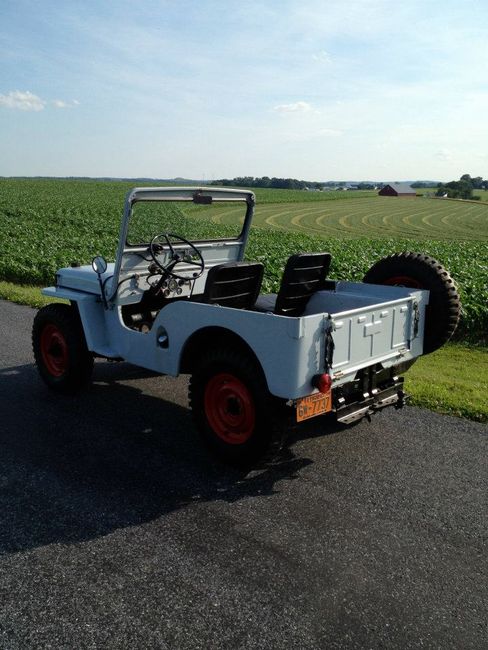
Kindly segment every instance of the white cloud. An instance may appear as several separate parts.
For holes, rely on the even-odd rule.
[[[52,105],[59,109],[72,108],[79,105],[81,103],[77,100],[73,100],[69,102],[63,100],[55,99],[56,100],[52,100]]]
[[[314,61],[325,64],[329,64],[333,61],[332,60],[331,56],[327,51],[323,50],[318,53],[313,55],[312,57]]]
[[[275,106],[273,110],[280,113],[304,113],[312,111],[312,107],[309,103],[302,101],[295,102],[297,103],[286,104]]]
[[[49,102],[32,93],[29,91],[20,91],[10,91],[7,95],[0,94],[0,107],[3,107],[16,110],[31,111],[39,112],[43,110],[49,103],[53,106],[58,109],[73,108],[81,103],[77,100],[67,101],[59,99],[55,99]]]
[[[29,91],[11,91],[6,95],[0,94],[0,106],[12,109],[27,111],[40,111],[44,109],[47,102]]]

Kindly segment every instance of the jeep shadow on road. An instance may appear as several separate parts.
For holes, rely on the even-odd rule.
[[[96,365],[95,382],[87,391],[72,398],[50,393],[40,381],[34,367],[27,365],[0,370],[0,393],[4,404],[0,440],[0,553],[10,553],[54,543],[73,543],[92,539],[120,529],[150,521],[195,502],[220,501],[234,502],[250,496],[268,496],[280,490],[275,486],[281,479],[290,480],[296,478],[300,470],[313,461],[295,455],[287,446],[271,460],[252,471],[239,471],[218,463],[204,449],[197,435],[188,409],[144,391],[147,387],[143,380],[152,374],[126,364],[102,364]],[[169,390],[163,379],[156,379],[150,386],[161,380],[161,392]],[[299,437],[308,435],[306,427]]]

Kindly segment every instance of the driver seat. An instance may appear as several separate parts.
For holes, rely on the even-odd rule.
[[[202,302],[212,304],[217,304],[223,306],[244,309],[251,309],[255,303],[260,291],[264,269],[263,264],[251,262],[229,262],[214,266],[208,270]]]

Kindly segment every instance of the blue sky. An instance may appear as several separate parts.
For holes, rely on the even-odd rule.
[[[401,3],[383,0],[213,1],[137,1],[97,2],[0,0],[0,175],[56,175],[184,177],[212,179],[240,175],[297,177],[312,180],[354,180],[454,179],[465,173],[488,177],[488,4],[482,0],[405,0]]]

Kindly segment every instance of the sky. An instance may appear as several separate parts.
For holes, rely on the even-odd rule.
[[[0,175],[89,176],[213,179],[248,176],[290,177],[309,180],[453,180],[465,173],[488,178],[488,2],[484,0],[311,0],[215,1],[156,0],[106,1],[0,0]]]

